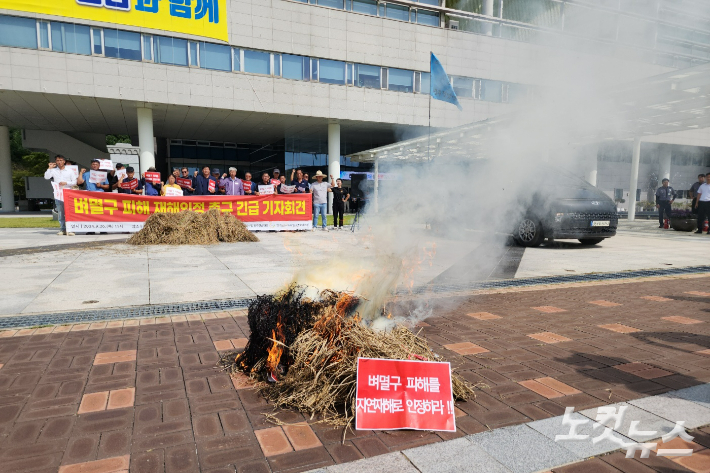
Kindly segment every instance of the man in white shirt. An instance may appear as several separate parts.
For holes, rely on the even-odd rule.
[[[710,181],[710,173],[706,173],[705,183],[698,188],[696,193],[697,199],[696,198],[697,218],[697,231],[694,233],[702,233],[705,220],[710,217],[710,184],[707,183]],[[710,228],[707,233],[710,234]]]
[[[317,223],[318,215],[321,215],[322,230],[327,231],[327,221],[326,219],[327,203],[328,198],[326,193],[332,192],[331,185],[324,181],[325,176],[319,169],[314,176],[316,180],[316,182],[310,185],[313,196],[313,232],[317,227]]]
[[[56,155],[54,163],[49,163],[48,168],[44,175],[44,178],[58,184],[60,188],[64,189],[73,187],[77,184],[77,180],[74,174],[70,169],[66,168],[66,159],[60,155]],[[74,233],[66,231],[66,226],[63,197],[62,200],[55,199],[55,203],[57,208],[60,225],[60,231],[58,235],[74,236]]]

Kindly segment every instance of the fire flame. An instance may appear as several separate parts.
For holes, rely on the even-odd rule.
[[[275,373],[280,362],[284,349],[283,343],[285,339],[283,332],[283,326],[281,318],[281,314],[278,315],[276,329],[272,330],[272,339],[273,341],[271,346],[268,350],[267,365],[268,370],[276,380]]]

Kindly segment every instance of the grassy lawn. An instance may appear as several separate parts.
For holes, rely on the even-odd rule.
[[[354,214],[345,214],[344,217],[344,226],[350,226],[352,223],[354,218]],[[333,226],[333,215],[327,215],[327,225],[329,226]],[[321,220],[319,215],[317,223],[318,226],[322,225],[321,224]]]
[[[2,217],[0,220],[0,228],[59,228],[59,221],[53,221],[51,217]]]

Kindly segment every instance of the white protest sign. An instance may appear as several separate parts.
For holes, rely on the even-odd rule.
[[[78,178],[79,174],[79,169],[78,165],[67,165],[66,168],[70,170],[74,175],[75,179]]]
[[[178,189],[171,187],[165,187],[165,196],[168,197],[174,196],[178,196],[182,197],[183,195],[183,191],[182,189]]]
[[[258,187],[258,191],[261,195],[265,195],[274,194],[274,186],[270,184],[268,185],[259,185]]]
[[[108,159],[99,159],[100,166],[99,169],[102,170],[113,170],[114,168],[112,160]]]
[[[122,182],[127,176],[127,173],[125,169],[126,168],[120,170],[116,170],[115,175],[118,179],[118,182]]]
[[[294,193],[295,189],[296,186],[294,185],[289,186],[285,185],[282,184],[280,188],[282,194],[289,194]]]
[[[99,184],[103,184],[107,179],[107,173],[108,172],[91,170],[90,173],[90,177],[89,181],[90,183]]]
[[[51,182],[51,183],[53,190],[54,195],[54,199],[59,201],[63,201],[63,188],[58,184],[60,183]]]

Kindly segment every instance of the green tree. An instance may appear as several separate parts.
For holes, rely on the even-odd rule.
[[[118,143],[126,143],[130,144],[131,142],[129,135],[106,135],[106,144],[109,145],[114,145]]]
[[[12,128],[10,132],[11,159],[13,171],[13,186],[15,196],[21,200],[26,198],[24,181],[24,177],[30,177],[43,176],[47,168],[49,160],[49,156],[45,153],[39,152],[34,152],[23,147],[22,142],[21,130]]]

